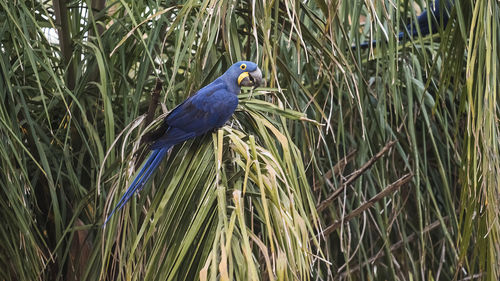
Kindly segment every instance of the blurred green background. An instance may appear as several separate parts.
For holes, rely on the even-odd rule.
[[[448,23],[435,34],[397,43],[397,34],[431,4],[426,1],[183,1],[34,1],[0,0],[0,272],[0,280],[476,280],[500,280],[499,100],[499,77],[500,5],[496,0],[456,0]],[[233,63],[242,59],[258,62],[267,82],[263,88],[242,90],[239,106],[230,124],[218,131],[174,147],[168,159],[162,164],[153,181],[103,228],[104,218],[122,195],[147,154],[147,146],[140,138],[157,126],[166,112],[224,72]],[[351,48],[372,39],[379,43],[369,49]]]

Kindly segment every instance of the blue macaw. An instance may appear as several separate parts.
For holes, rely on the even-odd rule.
[[[408,24],[406,27],[406,31],[404,32],[399,32],[398,37],[398,41],[401,42],[403,41],[405,32],[409,35],[410,39],[411,38],[418,36],[418,30],[416,26],[417,24],[423,37],[438,32],[438,28],[441,24],[441,18],[442,20],[443,28],[446,27],[453,4],[452,0],[445,0],[445,3],[442,8],[440,5],[440,0],[436,0],[430,7],[431,15],[430,14],[431,22],[431,26],[429,29],[429,22],[427,12],[425,9],[417,18],[417,23]],[[361,49],[367,48],[376,44],[376,40],[369,42],[364,42],[359,45]],[[444,8],[444,10],[440,9]]]
[[[131,184],[107,218],[104,224],[109,220],[114,213],[125,205],[136,191],[140,191],[151,177],[170,148],[176,144],[181,143],[187,140],[204,134],[216,128],[222,127],[229,119],[235,110],[238,104],[238,96],[241,86],[250,86],[257,87],[262,82],[262,72],[255,63],[248,61],[241,61],[232,65],[226,72],[211,83],[201,89],[176,107],[166,116],[160,129],[164,131],[162,135],[154,141],[151,147],[152,151],[151,154],[142,168]]]

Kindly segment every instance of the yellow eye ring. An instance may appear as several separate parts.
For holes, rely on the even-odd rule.
[[[240,69],[245,70],[247,66],[245,65],[247,64],[241,64],[240,67]]]

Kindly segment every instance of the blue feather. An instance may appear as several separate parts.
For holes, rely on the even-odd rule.
[[[143,166],[139,173],[121,198],[117,204],[111,212],[104,223],[104,226],[116,211],[120,210],[130,199],[134,193],[139,191],[142,189],[161,162],[161,161],[166,155],[170,147],[165,147],[153,151],[146,162]]]
[[[438,28],[441,24],[442,19],[443,28],[445,28],[448,22],[449,18],[449,13],[453,5],[453,0],[446,0],[444,6],[440,8],[440,0],[436,0],[431,6],[430,9],[424,10],[417,18],[416,23],[408,24],[406,27],[404,32],[399,32],[398,37],[398,41],[402,42],[405,36],[405,32],[411,38],[418,36],[418,28],[422,36],[422,37],[426,36],[430,34],[434,34],[438,32]],[[377,41],[373,40],[372,41],[362,42],[359,46],[362,50],[371,46],[375,46]],[[431,14],[430,19],[431,26],[429,28],[428,11],[429,10]],[[444,11],[439,10],[445,7]],[[357,48],[354,45],[353,48]]]

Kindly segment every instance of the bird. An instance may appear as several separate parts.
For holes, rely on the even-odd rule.
[[[404,31],[398,33],[398,42],[403,42],[405,32],[412,38],[418,36],[418,28],[422,36],[422,37],[426,36],[430,34],[434,34],[438,32],[438,28],[441,24],[441,18],[442,20],[443,27],[446,27],[449,19],[449,15],[453,4],[452,0],[445,0],[445,4],[441,8],[440,0],[436,0],[430,7],[431,26],[429,28],[428,10],[424,10],[417,18],[416,23],[412,23],[407,25]],[[359,45],[360,48],[363,49],[376,45],[376,39],[368,42],[364,42]],[[353,48],[357,48],[354,45]],[[440,9],[444,8],[444,10]]]
[[[142,168],[111,212],[108,216],[103,225],[105,225],[116,211],[120,210],[131,198],[135,192],[139,192],[145,185],[154,173],[169,150],[175,145],[185,141],[205,134],[223,126],[230,119],[238,104],[238,95],[242,86],[253,87],[258,87],[262,81],[262,73],[257,64],[250,61],[239,61],[228,68],[226,72],[209,84],[199,90],[193,95],[174,108],[164,119],[162,124],[159,129],[160,136],[155,139],[151,145],[151,153]]]

